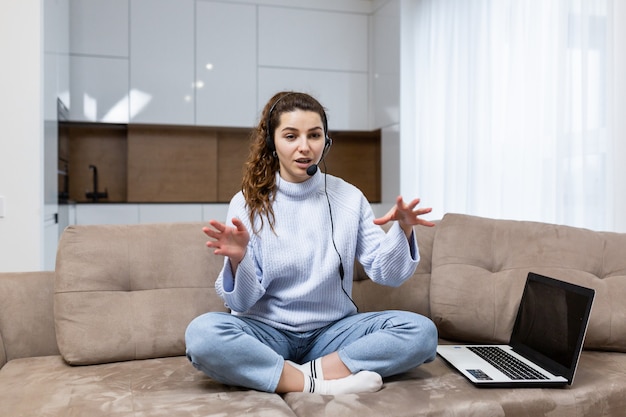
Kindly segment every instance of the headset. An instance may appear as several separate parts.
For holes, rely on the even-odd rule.
[[[324,172],[324,191],[328,205],[331,227],[331,238],[334,249],[339,259],[339,270],[338,270],[341,282],[341,289],[355,307],[358,313],[359,310],[357,305],[344,288],[343,282],[345,273],[344,272],[343,260],[334,240],[334,224],[333,220],[332,209],[327,191],[326,174]],[[270,152],[274,153],[276,149],[273,137],[273,132],[271,126],[271,116],[278,103],[283,99],[288,96],[295,94],[295,92],[289,92],[276,99],[276,100],[269,109],[266,121],[266,145]],[[317,172],[319,163],[321,163],[332,146],[332,140],[328,134],[328,126],[326,114],[322,107],[322,119],[325,138],[324,148],[319,162],[308,167],[306,172],[309,176],[313,176]]]

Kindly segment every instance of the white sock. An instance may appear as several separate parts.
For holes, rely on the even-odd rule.
[[[375,392],[381,389],[383,384],[381,375],[371,371],[361,371],[343,378],[331,380],[323,380],[314,378],[309,375],[304,375],[304,387],[303,392],[315,393],[319,394],[328,395],[347,394],[354,393]]]
[[[291,361],[286,361],[291,365],[302,372],[306,376],[310,376],[316,379],[324,380],[323,371],[322,369],[321,358],[316,359],[300,365]]]

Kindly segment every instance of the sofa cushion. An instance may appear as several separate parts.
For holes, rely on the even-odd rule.
[[[583,352],[574,384],[566,389],[543,388],[505,389],[477,389],[459,373],[451,370],[441,358],[394,377],[386,378],[384,388],[374,393],[327,396],[314,396],[302,393],[289,393],[284,396],[285,400],[298,416],[359,417],[371,416],[416,417],[422,416],[491,417],[513,416],[517,417],[558,416],[576,417],[587,416],[623,417],[626,406],[626,354],[605,352]]]
[[[69,364],[88,364],[181,355],[185,354],[184,333],[187,325],[195,317],[207,311],[227,311],[221,299],[215,294],[214,281],[224,259],[213,255],[205,245],[206,238],[201,229],[202,223],[170,223],[164,224],[81,226],[69,226],[60,239],[57,256],[54,315],[59,351]]]
[[[263,393],[219,384],[194,368],[184,356],[76,367],[67,365],[60,356],[43,357],[12,360],[0,370],[0,391],[2,395],[0,403],[0,416],[12,417],[23,416],[46,416],[129,417],[152,416],[184,417],[201,416],[236,416],[251,415],[273,417],[296,417],[278,394]]]
[[[566,226],[524,221],[497,220],[457,214],[446,214],[438,226],[433,252],[430,298],[431,313],[442,337],[472,342],[508,342],[527,275],[530,271],[596,289],[596,295],[586,340],[585,347],[626,352],[626,278],[626,234],[599,232]]]
[[[263,393],[219,384],[189,365],[185,357],[163,358],[78,367],[68,366],[60,356],[17,359],[9,362],[0,372],[0,416],[51,416],[128,417],[151,416],[185,417],[200,416],[327,416],[332,417],[351,416],[509,416],[623,416],[626,408],[626,354],[606,352],[583,352],[574,384],[569,389],[477,389],[458,373],[451,370],[440,358],[395,377],[385,378],[384,388],[375,393],[326,396],[303,393],[289,393],[281,397],[275,394]]]

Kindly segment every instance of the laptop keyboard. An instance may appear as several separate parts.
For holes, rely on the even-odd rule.
[[[475,353],[507,376],[514,380],[544,380],[548,378],[513,356],[504,350],[496,346],[471,346],[467,348]]]

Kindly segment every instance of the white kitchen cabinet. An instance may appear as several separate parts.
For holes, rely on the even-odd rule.
[[[116,204],[112,203],[96,204],[76,204],[75,224],[80,225],[107,224],[139,224],[139,209],[137,204]]]
[[[271,98],[274,93],[283,90],[292,90],[306,92],[316,97],[327,110],[329,130],[369,130],[368,119],[368,77],[366,73],[335,72],[273,68],[259,68],[259,109]]]
[[[282,90],[293,90],[307,92],[316,97],[328,110],[329,130],[369,130],[369,100],[368,15],[363,14],[277,7],[259,6],[259,35],[258,104],[259,109],[275,93]]]
[[[44,114],[45,120],[56,120],[57,112],[57,98],[61,99],[64,105],[69,109],[69,65],[70,43],[70,23],[69,0],[45,0],[44,5],[44,64],[45,68],[44,75]]]
[[[70,52],[74,54],[96,56],[123,57],[128,59],[129,31],[129,0],[70,0],[70,31],[72,35],[70,41]]]
[[[368,15],[364,14],[336,12],[279,7],[259,6],[259,66],[264,67],[275,67],[364,72],[368,72]]]
[[[44,10],[44,49],[46,53],[69,54],[70,25],[69,20],[69,0],[43,0]]]
[[[203,211],[202,204],[139,204],[139,223],[152,223],[175,222],[198,222],[202,221],[202,213]]]
[[[70,56],[70,105],[69,118],[73,121],[79,121],[113,123],[128,123],[129,112],[128,107],[129,102],[128,97],[128,59],[88,56]]]
[[[58,69],[58,54],[45,52],[44,55],[44,66],[45,70],[43,75],[44,79],[43,89],[44,87],[43,99],[44,121],[57,121],[57,103]]]
[[[196,6],[196,124],[211,126],[244,127],[256,125],[258,110],[256,106],[257,72],[257,19],[256,6],[245,4],[232,4],[208,1],[197,1]]]
[[[70,214],[69,224],[85,225],[90,224],[136,224],[178,222],[202,222],[208,213],[225,216],[228,205],[224,204],[165,204],[113,203],[75,204],[75,212]]]
[[[68,80],[59,80],[59,97],[69,109],[69,120],[76,121],[114,123],[128,123],[129,111],[128,38],[129,16],[129,0],[69,0],[69,50],[71,54],[66,63],[60,61],[61,74],[63,74],[63,65],[68,65]]]
[[[194,77],[194,0],[132,0],[130,10],[130,123],[177,124],[194,125],[195,82]]]
[[[58,56],[57,61],[57,96],[68,111],[71,106],[70,93],[71,84],[70,69],[71,64],[70,61],[70,54],[63,54]]]

